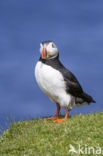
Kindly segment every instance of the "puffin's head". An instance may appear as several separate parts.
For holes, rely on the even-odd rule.
[[[51,59],[57,57],[59,53],[58,50],[58,49],[54,42],[50,41],[46,41],[41,43],[40,44],[40,52],[42,59]]]

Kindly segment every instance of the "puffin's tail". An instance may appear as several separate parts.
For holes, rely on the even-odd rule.
[[[84,92],[83,92],[81,96],[81,99],[82,97],[84,101],[88,103],[88,104],[92,102],[95,103],[97,102],[91,97],[91,96]]]

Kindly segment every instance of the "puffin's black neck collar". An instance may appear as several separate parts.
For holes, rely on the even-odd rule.
[[[40,61],[45,64],[48,62],[52,62],[58,60],[59,60],[59,53],[55,58],[47,59],[42,59],[42,57],[40,57],[39,61]]]
[[[42,59],[40,56],[39,62],[40,60],[43,64],[51,66],[53,68],[62,72],[62,71],[64,68],[64,67],[60,61],[59,60],[59,54],[57,57],[50,59]]]

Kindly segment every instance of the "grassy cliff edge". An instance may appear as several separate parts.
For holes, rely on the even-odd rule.
[[[11,124],[10,128],[3,132],[2,136],[0,136],[0,155],[9,156],[13,155],[13,156],[17,155],[24,156],[47,156],[61,156],[72,155],[69,150],[70,149],[70,145],[73,145],[76,149],[78,144],[82,146],[83,146],[83,150],[89,146],[93,146],[94,148],[101,147],[102,151],[103,149],[103,112],[99,112],[101,113],[95,113],[82,115],[82,114],[72,116],[71,118],[68,117],[67,121],[62,123],[53,123],[53,121],[45,121],[42,119],[43,118],[30,120],[15,122]],[[73,155],[78,155],[77,153],[73,153]],[[89,154],[92,155],[93,153]]]

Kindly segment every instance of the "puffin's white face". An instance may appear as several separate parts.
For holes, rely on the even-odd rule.
[[[58,53],[58,48],[56,46],[54,42],[50,41],[47,41],[40,43],[40,52],[42,59],[51,59],[57,57],[59,52]]]

